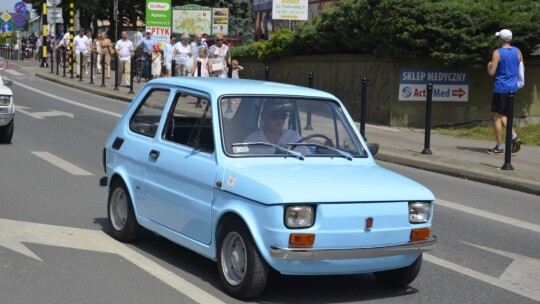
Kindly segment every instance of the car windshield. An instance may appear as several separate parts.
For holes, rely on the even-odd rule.
[[[222,138],[226,154],[236,157],[267,157],[271,156],[290,157],[302,160],[306,157],[333,157],[351,160],[355,157],[366,157],[366,152],[337,102],[327,99],[300,98],[294,97],[245,96],[227,96],[220,99],[220,117],[222,128]]]

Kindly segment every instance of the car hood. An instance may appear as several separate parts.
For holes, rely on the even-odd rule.
[[[2,84],[0,84],[0,95],[7,95],[12,96],[12,92],[11,89],[6,86]],[[1,78],[0,80],[1,82]]]
[[[396,173],[373,164],[367,165],[311,165],[303,163],[298,165],[260,165],[245,167],[235,167],[225,170],[223,177],[223,190],[266,204],[321,202],[368,202],[389,201],[434,200],[433,194],[426,188],[418,183]]]

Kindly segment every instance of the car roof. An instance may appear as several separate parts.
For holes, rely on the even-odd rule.
[[[337,99],[334,95],[326,92],[305,87],[280,83],[267,81],[240,79],[205,77],[169,77],[165,78],[158,78],[149,82],[149,84],[162,84],[168,86],[178,86],[190,88],[200,91],[207,92],[214,96],[231,95],[280,95],[301,96]]]

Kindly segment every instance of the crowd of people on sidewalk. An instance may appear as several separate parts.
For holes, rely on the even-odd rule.
[[[139,52],[140,56],[144,56],[144,68],[142,77],[147,81],[153,78],[175,76],[198,77],[228,77],[229,67],[232,68],[232,78],[239,78],[239,73],[243,68],[238,61],[231,58],[229,46],[224,42],[223,34],[216,34],[213,40],[214,44],[209,47],[204,38],[205,34],[196,33],[192,42],[190,35],[186,33],[181,36],[178,43],[174,35],[165,43],[157,41],[150,30],[146,31],[144,36],[139,33],[135,42],[128,39],[128,33],[123,31],[119,40],[114,44],[105,32],[98,33],[93,39],[90,32],[81,28],[73,40],[74,62],[74,69],[77,77],[82,74],[89,74],[89,69],[93,69],[93,76],[104,72],[108,80],[111,76],[111,63],[114,57],[118,56],[118,73],[123,77],[125,86],[130,86],[131,78],[131,66],[132,58]],[[56,40],[51,37],[38,37],[33,33],[22,41],[33,51],[37,51],[36,59],[40,59],[41,67],[49,67],[53,54],[69,49],[70,41],[69,32],[59,31]],[[44,38],[47,44],[47,58],[42,58],[40,47]],[[93,56],[93,62],[89,59]]]

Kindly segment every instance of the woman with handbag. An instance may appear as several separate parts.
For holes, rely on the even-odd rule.
[[[185,33],[181,36],[180,42],[173,45],[173,53],[172,57],[175,62],[176,76],[187,76],[191,70],[193,63],[192,53],[192,49],[189,43],[189,34]]]
[[[217,77],[226,78],[228,69],[227,66],[230,62],[231,58],[228,46],[223,43],[223,38],[222,34],[217,33],[214,37],[215,44],[210,47],[209,55],[212,73],[211,71],[211,77]]]
[[[102,55],[102,59],[105,63],[106,67],[106,78],[110,80],[110,65],[113,46],[112,42],[111,41],[108,37],[105,31],[104,33],[101,33],[102,37],[101,44]]]

